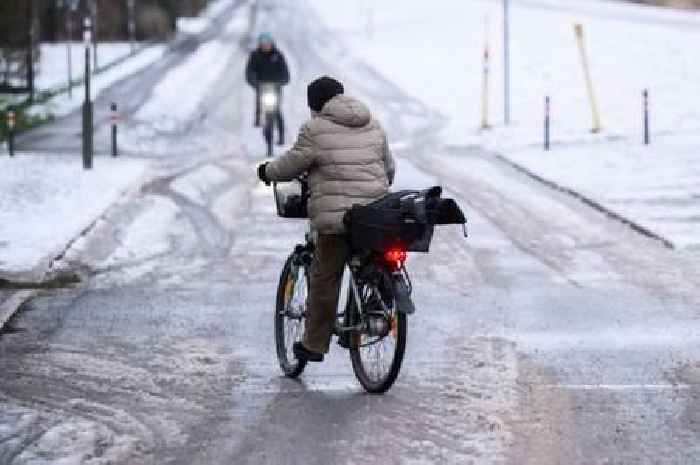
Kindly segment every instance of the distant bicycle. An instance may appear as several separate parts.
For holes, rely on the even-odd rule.
[[[274,131],[276,127],[279,131],[280,111],[280,88],[279,84],[271,83],[264,83],[260,85],[259,93],[263,132],[263,136],[266,142],[267,150],[267,156],[272,158],[274,145],[273,141]]]
[[[411,296],[412,284],[405,265],[408,251],[428,252],[434,224],[462,223],[466,232],[466,220],[454,201],[440,198],[440,187],[425,191],[405,191],[394,194],[365,207],[355,206],[346,214],[345,221],[352,253],[347,265],[349,286],[347,303],[337,314],[333,334],[338,337],[339,344],[349,351],[354,374],[365,390],[371,393],[384,393],[393,385],[399,373],[405,353],[407,333],[407,316],[416,312]],[[297,244],[287,259],[281,273],[277,293],[275,315],[275,340],[279,364],[285,375],[292,378],[299,376],[305,368],[306,360],[297,360],[292,349],[294,342],[302,340],[309,289],[310,267],[314,257],[314,234],[309,231],[303,244]],[[307,204],[310,194],[306,177],[300,177],[296,193],[285,193],[279,185],[273,186],[279,215],[286,218],[307,218]]]

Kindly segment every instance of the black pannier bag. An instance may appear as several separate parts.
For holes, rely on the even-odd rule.
[[[454,199],[441,199],[442,187],[436,186],[423,191],[407,190],[389,194],[374,202],[365,206],[355,205],[346,213],[344,220],[352,248],[357,251],[370,251],[383,252],[395,246],[411,252],[428,252],[432,238],[434,225],[451,224],[466,224],[466,218]]]

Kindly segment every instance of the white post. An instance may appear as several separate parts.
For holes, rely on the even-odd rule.
[[[367,38],[371,40],[374,36],[374,11],[373,0],[367,0],[365,4],[366,29]]]
[[[128,0],[128,25],[129,37],[131,49],[131,54],[135,53],[135,0]]]
[[[489,126],[488,120],[489,108],[489,41],[489,19],[488,14],[485,17],[485,35],[484,40],[483,63],[482,94],[482,115],[481,128],[486,130]]]

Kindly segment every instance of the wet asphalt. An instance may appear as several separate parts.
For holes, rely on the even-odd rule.
[[[393,140],[409,141],[397,149],[400,188],[440,184],[466,208],[471,234],[466,241],[457,227],[438,230],[430,254],[410,256],[408,263],[414,282],[417,313],[409,319],[406,360],[395,386],[384,396],[365,395],[354,378],[347,353],[335,345],[324,363],[309,366],[298,382],[282,377],[276,362],[273,338],[273,307],[279,271],[293,245],[304,237],[304,223],[276,219],[271,193],[253,175],[264,146],[250,125],[252,96],[241,83],[245,52],[232,53],[229,74],[211,91],[209,113],[183,134],[163,135],[154,176],[143,188],[113,207],[62,264],[84,275],[82,285],[44,294],[25,305],[0,336],[0,464],[352,464],[356,463],[661,464],[696,464],[700,455],[700,281],[696,251],[669,249],[569,197],[540,184],[477,147],[452,147],[437,137],[442,118],[358,61],[331,62],[326,30],[307,26],[305,12],[268,1],[255,14],[253,29],[275,30],[289,57],[296,78],[284,99],[291,128],[297,128],[307,114],[303,108],[304,82],[320,73],[347,75],[346,86],[365,98],[385,124]],[[72,131],[71,117],[50,127],[56,134]],[[155,85],[162,70],[157,66],[144,72]],[[146,96],[133,93],[134,110]]]

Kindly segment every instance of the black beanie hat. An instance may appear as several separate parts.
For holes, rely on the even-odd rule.
[[[343,85],[338,81],[328,76],[324,76],[315,80],[309,84],[307,89],[308,105],[313,111],[320,112],[325,104],[325,103],[337,95],[344,93]]]

